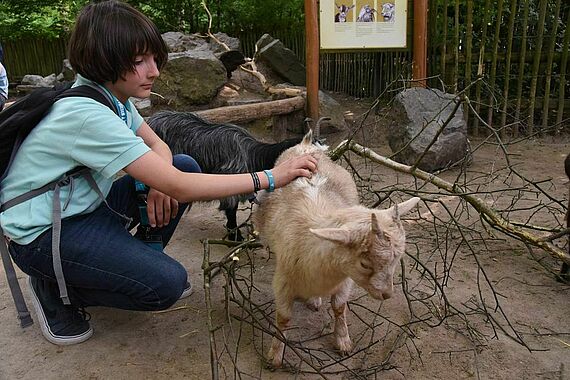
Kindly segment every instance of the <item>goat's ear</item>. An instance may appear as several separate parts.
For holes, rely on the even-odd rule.
[[[413,198],[395,205],[388,210],[391,211],[392,216],[394,220],[399,220],[400,216],[407,214],[410,211],[417,205],[421,198],[417,197],[413,197]]]
[[[347,12],[351,9],[355,7],[355,4],[354,4],[349,7],[348,8]]]
[[[301,144],[307,145],[311,145],[313,140],[313,133],[311,129],[309,129],[309,130],[305,135],[302,140]]]
[[[352,242],[351,231],[344,228],[322,228],[318,229],[309,229],[310,232],[319,237],[336,243],[343,244],[348,244]]]

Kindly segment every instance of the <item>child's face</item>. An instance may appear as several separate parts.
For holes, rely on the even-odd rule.
[[[123,78],[119,78],[116,83],[106,83],[107,88],[122,102],[126,102],[127,99],[131,97],[144,98],[149,98],[154,80],[158,77],[159,73],[153,54],[146,53],[148,54],[140,55],[135,57],[135,69],[126,73]]]

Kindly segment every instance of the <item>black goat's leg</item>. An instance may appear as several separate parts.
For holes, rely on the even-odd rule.
[[[570,281],[570,267],[567,263],[563,263],[561,267],[560,274],[561,278],[566,281]],[[565,173],[570,181],[570,154],[568,154],[565,160],[564,166],[565,168]],[[570,198],[567,210],[566,219],[566,227],[570,229]],[[570,255],[570,234],[568,237],[569,244],[568,245],[568,251]],[[570,195],[570,188],[569,193]]]
[[[224,210],[227,220],[226,228],[228,231],[228,239],[232,241],[244,241],[243,237],[237,225],[237,206],[234,208]]]

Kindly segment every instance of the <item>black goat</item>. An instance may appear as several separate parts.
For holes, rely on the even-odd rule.
[[[149,125],[161,139],[167,143],[173,154],[183,153],[192,156],[198,163],[204,173],[221,174],[231,174],[255,172],[272,168],[276,160],[284,150],[299,143],[303,137],[294,138],[272,144],[259,141],[250,134],[245,128],[232,124],[219,124],[209,122],[190,112],[179,112],[166,111],[156,113],[146,121]],[[247,200],[249,195],[227,197],[220,200],[219,209],[224,211],[227,219],[226,227],[229,231],[229,240],[243,240],[237,225],[236,215],[239,202]]]

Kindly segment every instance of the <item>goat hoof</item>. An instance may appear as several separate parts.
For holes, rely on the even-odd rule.
[[[343,338],[345,339],[338,338],[336,341],[336,348],[341,352],[339,353],[343,356],[347,356],[352,350],[352,343],[350,339],[351,338]]]
[[[267,358],[268,363],[271,369],[276,369],[281,368],[282,364],[282,357],[279,355],[275,354],[273,349],[270,349]]]
[[[280,358],[273,358],[272,363],[271,361],[272,367],[272,368],[277,369],[282,367],[282,359]]]
[[[319,310],[322,304],[322,300],[321,297],[313,297],[306,301],[305,304],[307,308],[315,312]]]

